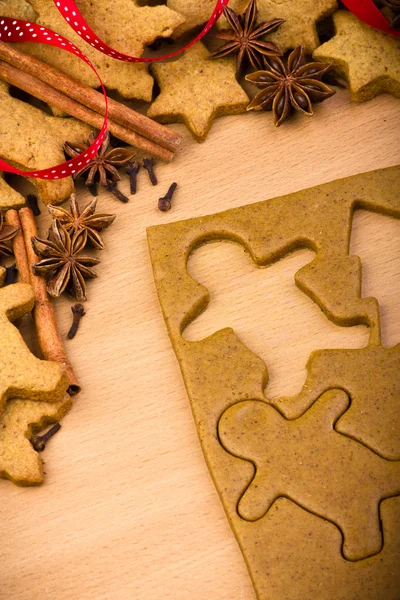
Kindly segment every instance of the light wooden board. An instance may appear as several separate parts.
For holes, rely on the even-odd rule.
[[[297,117],[277,130],[273,127],[270,114],[253,114],[217,119],[205,144],[197,145],[180,125],[175,127],[184,133],[183,150],[171,165],[156,165],[160,185],[152,189],[143,170],[139,176],[139,193],[125,206],[104,193],[99,200],[100,209],[118,213],[116,222],[105,234],[106,250],[102,253],[98,279],[88,285],[87,315],[76,339],[67,343],[68,351],[84,389],[45,454],[46,484],[37,488],[19,488],[6,481],[0,481],[1,544],[0,549],[0,596],[2,600],[187,600],[255,600],[254,592],[236,541],[228,525],[202,455],[180,372],[166,333],[153,282],[146,241],[145,226],[202,215],[281,195],[343,177],[400,163],[400,100],[384,95],[364,104],[352,103],[344,90],[318,108],[314,118]],[[190,262],[191,272],[211,287],[212,299],[227,296],[213,316],[193,325],[190,335],[201,337],[214,328],[235,324],[249,344],[255,343],[269,365],[266,325],[274,338],[274,361],[294,361],[300,349],[304,353],[302,337],[291,347],[278,341],[292,315],[304,329],[315,325],[308,299],[294,289],[283,263],[259,278],[241,256],[235,274],[236,247],[214,246],[197,251]],[[399,282],[400,260],[400,223],[362,211],[356,214],[350,249],[364,260],[363,295],[376,294],[382,304],[384,345],[400,343]],[[156,201],[174,180],[179,184],[172,212],[164,215],[156,210]],[[70,302],[64,299],[56,304],[61,331],[66,334],[71,320]],[[316,342],[334,339],[338,329],[326,322],[316,326]],[[268,291],[268,300],[280,306],[271,324],[263,313],[263,298]],[[366,332],[346,330],[346,344],[366,344]],[[301,360],[287,385],[297,388],[303,376]],[[291,259],[290,272],[311,257],[298,252]],[[232,277],[221,290],[222,276],[227,273],[227,260]],[[226,312],[235,297],[236,311]],[[121,188],[128,191],[126,179]]]

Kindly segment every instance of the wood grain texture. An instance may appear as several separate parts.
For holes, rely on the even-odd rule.
[[[106,245],[97,280],[88,284],[87,314],[75,339],[67,343],[67,349],[83,388],[62,428],[43,455],[47,477],[42,488],[18,488],[5,481],[0,482],[1,530],[0,567],[0,599],[5,600],[68,599],[91,600],[256,600],[240,551],[226,520],[202,456],[180,372],[165,329],[154,288],[145,235],[145,226],[207,214],[261,200],[366,171],[400,163],[400,101],[385,94],[363,105],[350,102],[347,91],[340,91],[333,99],[317,107],[314,119],[298,117],[275,130],[270,114],[251,114],[217,119],[205,144],[197,145],[180,125],[175,128],[184,134],[183,149],[171,165],[157,165],[159,187],[151,187],[143,170],[139,176],[139,193],[124,206],[106,193],[98,198],[101,210],[117,213],[117,220],[104,234]],[[375,294],[382,304],[384,346],[400,342],[399,287],[400,255],[400,224],[388,218],[361,211],[355,217],[350,250],[363,258],[363,295]],[[210,256],[202,249],[202,271],[216,290],[226,266],[210,248]],[[244,306],[264,291],[254,283],[251,270],[240,271],[241,300]],[[157,212],[157,199],[164,194],[173,180],[179,183],[171,213]],[[61,331],[66,335],[71,321],[70,302],[64,299],[56,304]],[[261,316],[262,302],[239,321],[244,330],[252,328]],[[294,350],[282,344],[288,362],[292,361]],[[294,300],[299,320],[305,318],[302,306]],[[270,329],[279,341],[279,322]],[[128,193],[128,180],[124,179],[121,189]],[[195,335],[203,335],[199,324]],[[305,261],[300,252],[296,260]],[[45,230],[45,217],[40,224]]]

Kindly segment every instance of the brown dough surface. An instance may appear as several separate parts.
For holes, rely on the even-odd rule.
[[[329,390],[303,416],[295,420],[285,420],[276,409],[264,402],[248,401],[238,403],[226,410],[220,420],[218,429],[220,441],[226,450],[235,456],[252,461],[256,468],[256,475],[239,502],[238,513],[244,520],[255,521],[264,516],[278,497],[287,496],[315,514],[324,516],[338,525],[344,535],[343,555],[349,560],[359,560],[379,552],[382,546],[382,538],[379,525],[378,506],[382,498],[400,494],[400,461],[389,461],[379,456],[361,444],[335,431],[335,422],[349,407],[349,397],[341,390]]]
[[[361,265],[359,257],[347,255],[353,211],[361,208],[400,218],[400,167],[392,167],[343,179],[289,195],[209,216],[148,228],[148,240],[158,294],[169,334],[181,367],[205,457],[231,525],[243,553],[260,600],[388,600],[398,600],[400,587],[400,436],[399,397],[400,345],[385,349],[380,342],[379,309],[376,299],[360,297]],[[273,263],[297,248],[308,247],[316,251],[316,258],[296,273],[295,282],[337,325],[348,326],[362,323],[370,327],[370,344],[361,350],[322,350],[309,355],[307,380],[300,395],[269,401],[264,394],[269,372],[264,362],[239,341],[231,327],[223,329],[198,342],[183,340],[182,331],[209,304],[208,290],[188,276],[187,259],[191,252],[207,241],[227,239],[244,245],[257,267]],[[264,447],[259,436],[262,422],[270,443]],[[330,494],[323,487],[325,474],[330,473]],[[240,423],[243,407],[248,407],[248,421]],[[255,424],[254,412],[260,411],[261,420]],[[254,475],[262,484],[261,489],[255,488]],[[271,455],[277,472],[270,468]],[[291,451],[296,456],[287,464]],[[287,443],[291,450],[284,456]]]

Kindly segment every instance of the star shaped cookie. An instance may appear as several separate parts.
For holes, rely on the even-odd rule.
[[[171,9],[181,14],[184,18],[184,23],[179,26],[174,32],[172,37],[176,38],[185,33],[207,22],[209,19],[216,5],[216,0],[167,0],[167,6]],[[232,0],[231,0],[230,5],[232,4]]]
[[[214,118],[223,115],[245,112],[249,100],[247,95],[236,80],[234,60],[219,59],[209,60],[210,54],[204,45],[199,42],[188,50],[177,61],[162,64],[158,63],[153,66],[153,72],[161,88],[161,93],[152,104],[148,112],[148,116],[164,123],[183,121],[198,141],[203,141],[207,135]]]
[[[275,31],[268,35],[268,41],[275,43],[284,51],[296,47],[302,43],[306,52],[310,53],[320,44],[316,27],[317,22],[333,13],[337,8],[337,0],[258,0],[257,4],[258,10],[258,23],[282,17],[286,21]],[[216,4],[216,0],[168,0],[167,6],[185,16],[185,23],[174,32],[175,37],[206,22],[209,18]],[[239,13],[244,12],[249,0],[230,0],[229,7]],[[216,26],[220,28],[227,28],[227,23],[223,15]]]
[[[338,11],[333,17],[336,33],[334,37],[314,51],[313,56],[318,61],[330,62],[339,76],[344,77],[348,82],[352,99],[358,101],[368,100],[383,92],[387,92],[400,97],[400,40],[392,36],[376,30],[362,22],[351,13],[347,11]]]
[[[151,43],[158,37],[170,37],[175,28],[185,21],[183,17],[165,6],[138,6],[135,0],[95,0],[80,0],[79,8],[91,28],[108,44],[128,54],[139,56],[143,53],[146,45]],[[81,49],[94,65],[107,88],[117,90],[122,96],[150,101],[152,96],[153,80],[147,71],[146,65],[118,61],[99,52],[83,41],[71,28],[58,11],[52,0],[29,0],[37,16],[36,22],[52,29],[68,39]],[[91,86],[98,88],[99,82],[94,73],[75,57],[59,49],[49,46],[34,44],[17,44],[20,50],[27,52]]]

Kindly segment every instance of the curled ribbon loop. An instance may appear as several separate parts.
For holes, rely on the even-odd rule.
[[[105,117],[101,131],[95,140],[85,152],[55,167],[34,171],[22,171],[0,159],[0,170],[28,177],[38,178],[51,180],[60,179],[70,176],[82,169],[88,164],[97,153],[104,139],[106,133],[108,121],[108,103],[106,91],[99,75],[94,67],[87,57],[72,43],[62,36],[47,28],[21,20],[15,20],[7,18],[0,18],[0,40],[4,42],[36,42],[54,46],[62,49],[75,55],[84,61],[95,73],[99,80],[104,95],[106,106]]]
[[[126,62],[143,63],[148,63],[168,59],[178,55],[203,38],[217,21],[223,10],[230,0],[218,0],[215,8],[208,22],[200,33],[188,44],[182,48],[169,54],[158,57],[134,57],[120,52],[103,42],[93,31],[88,25],[78,9],[74,0],[53,0],[56,6],[63,17],[74,31],[86,42],[101,52],[115,59]]]

